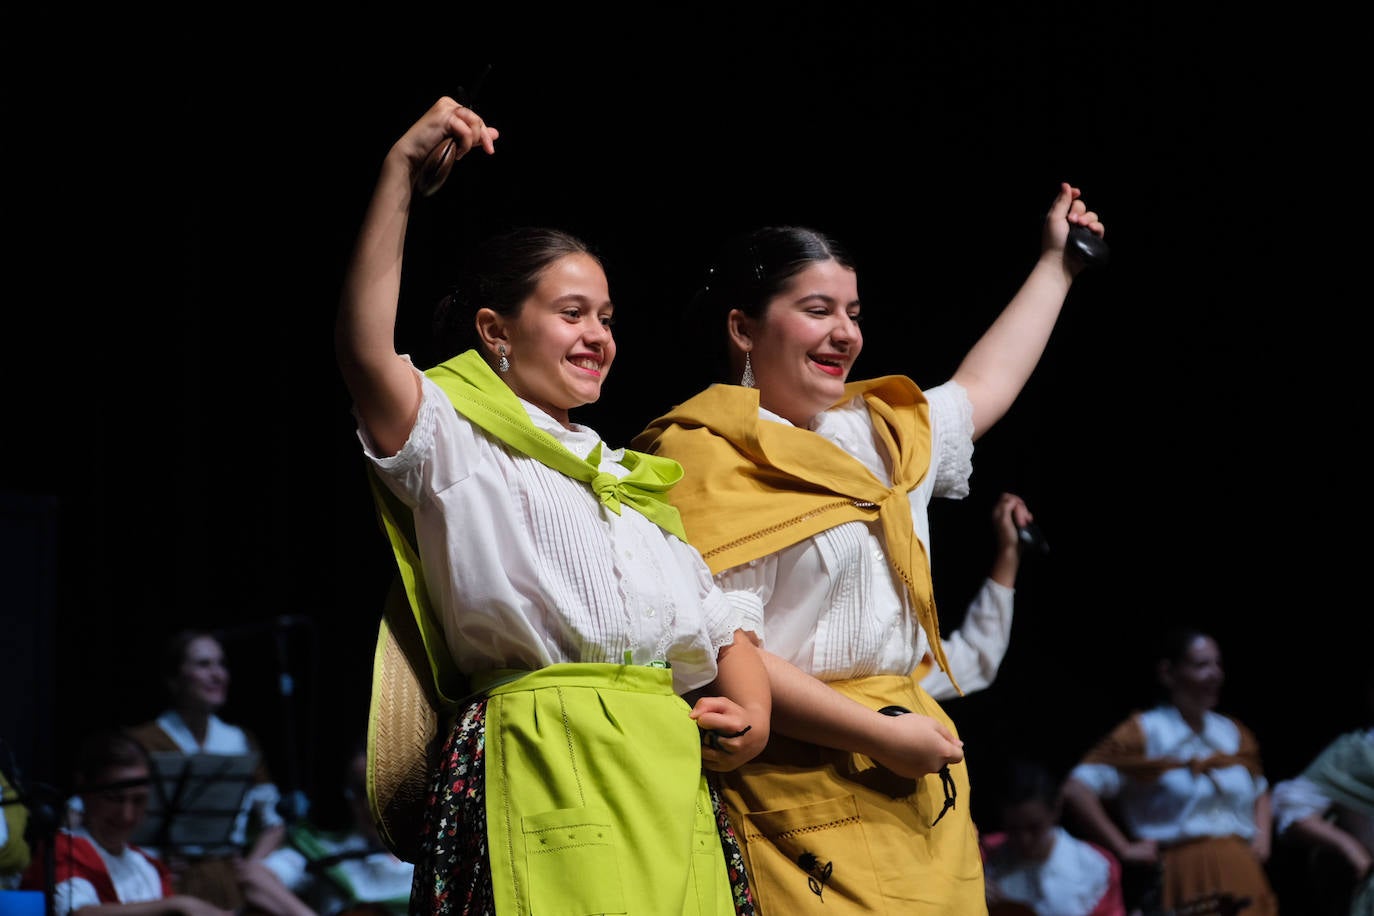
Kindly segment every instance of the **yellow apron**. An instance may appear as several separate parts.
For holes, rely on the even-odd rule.
[[[863,756],[796,741],[774,733],[764,753],[734,772],[720,774],[720,791],[742,846],[759,916],[876,916],[986,914],[983,873],[975,828],[970,817],[967,769],[963,763],[949,766],[956,802],[938,821],[947,796],[938,773],[912,780],[897,776]],[[957,735],[953,722],[911,677],[893,675],[834,682],[828,686],[875,710],[892,705],[934,717]]]

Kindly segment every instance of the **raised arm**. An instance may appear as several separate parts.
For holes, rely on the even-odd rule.
[[[1012,631],[1014,607],[1014,590],[1021,560],[1021,544],[1017,527],[1031,523],[1033,517],[1023,500],[1015,494],[1002,493],[991,515],[996,542],[996,551],[986,579],[969,604],[959,628],[943,641],[946,660],[964,695],[984,689],[992,684],[1009,647]],[[921,668],[928,670],[919,683],[936,700],[954,699],[960,695],[946,673],[934,665],[933,657],[927,652]]]
[[[335,330],[336,359],[346,385],[367,430],[377,448],[385,455],[395,454],[404,443],[412,427],[421,395],[413,369],[395,352],[395,331],[406,231],[415,194],[415,183],[431,150],[450,137],[455,138],[454,160],[478,146],[491,155],[500,132],[486,125],[475,112],[443,96],[393,144],[384,160],[345,275]]]
[[[987,577],[1008,588],[1015,587],[1020,567],[1022,546],[1019,529],[1033,523],[1034,517],[1022,498],[1014,494],[1003,492],[995,505],[992,514],[992,522],[996,540],[996,551]]]
[[[1043,224],[1041,255],[1017,293],[961,361],[952,378],[967,391],[972,404],[975,441],[1005,414],[1028,380],[1044,350],[1075,276],[1083,269],[1085,263],[1065,249],[1069,231],[1072,225],[1083,225],[1100,237],[1106,232],[1096,213],[1087,209],[1078,189],[1063,182]]]

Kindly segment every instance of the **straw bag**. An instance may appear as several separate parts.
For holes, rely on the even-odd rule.
[[[413,863],[419,860],[425,807],[431,773],[443,727],[448,725],[467,692],[466,680],[454,666],[428,601],[410,512],[381,483],[373,470],[369,478],[380,522],[393,549],[398,574],[387,594],[375,649],[367,736],[368,758],[366,779],[369,807],[382,842],[398,858]]]
[[[425,806],[441,720],[440,707],[424,644],[405,590],[397,580],[389,592],[380,625],[375,651],[367,736],[368,753],[366,785],[370,811],[383,844],[400,859],[414,864],[419,859]]]

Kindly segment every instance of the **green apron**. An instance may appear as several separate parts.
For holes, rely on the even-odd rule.
[[[734,908],[724,855],[701,762],[699,731],[684,700],[675,693],[668,668],[605,664],[556,664],[490,688],[485,727],[486,812],[496,912],[561,916],[626,913],[672,916],[733,916]]]

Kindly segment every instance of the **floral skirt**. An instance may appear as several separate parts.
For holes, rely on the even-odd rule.
[[[410,913],[428,916],[496,916],[492,890],[492,877],[487,839],[484,746],[486,699],[474,701],[463,711],[442,746],[426,803],[421,859],[416,865],[411,896]],[[713,779],[707,779],[737,915],[754,916],[755,907],[738,841]]]

